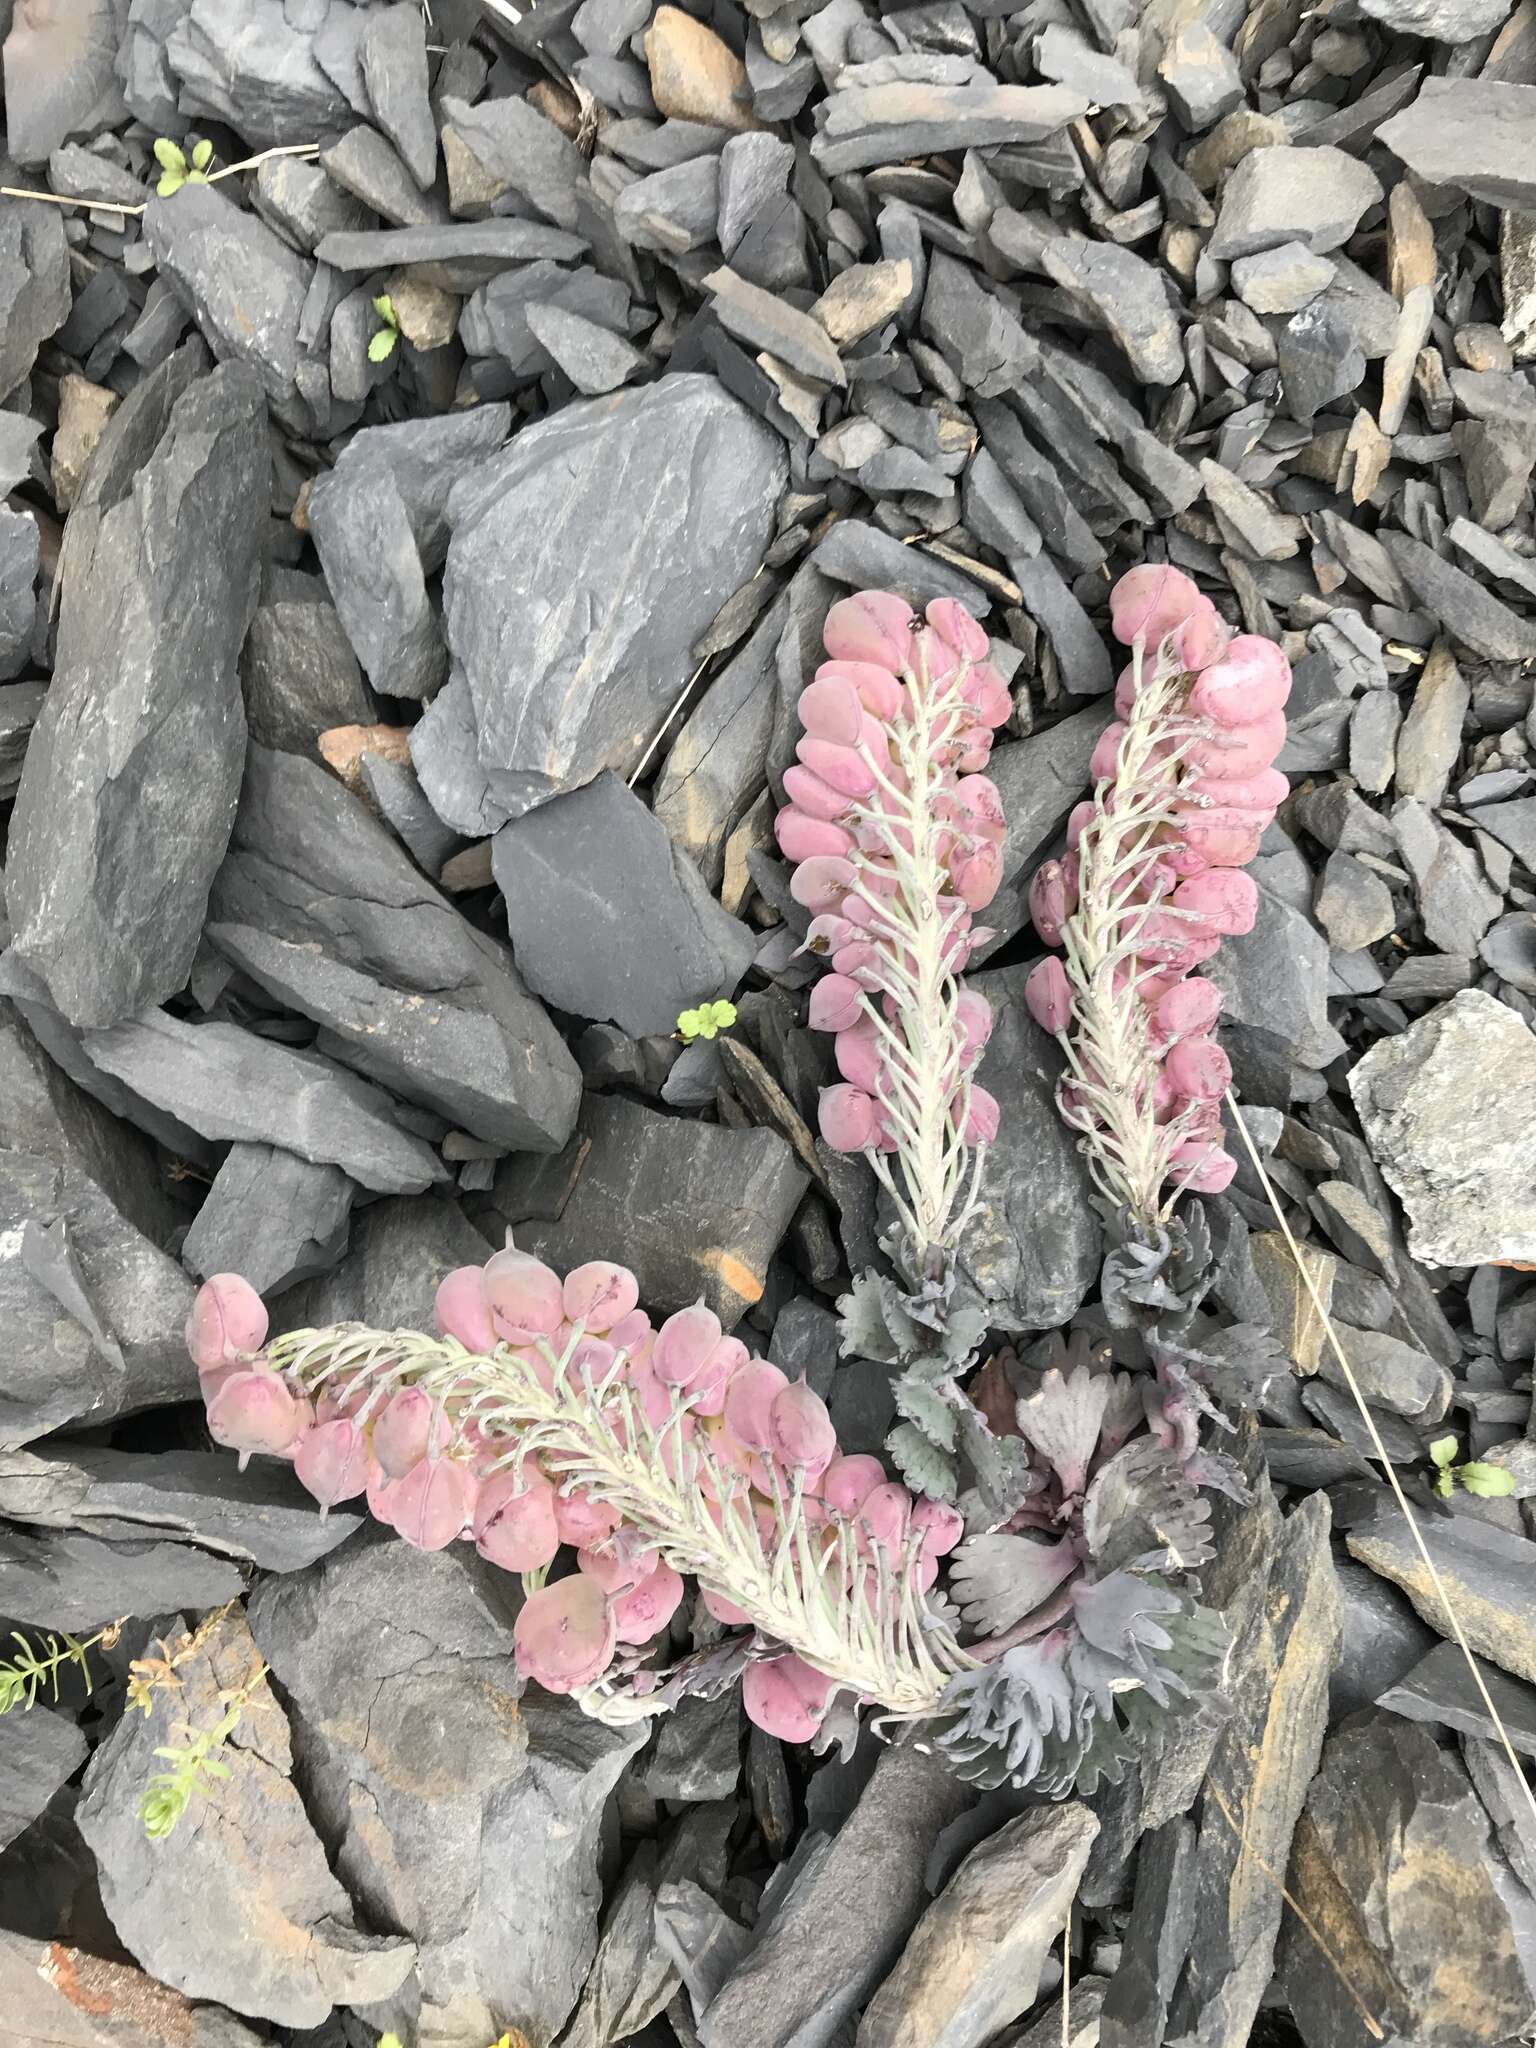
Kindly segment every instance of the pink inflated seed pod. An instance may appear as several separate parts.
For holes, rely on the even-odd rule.
[[[975,989],[962,988],[956,999],[956,1021],[961,1037],[961,1064],[968,1069],[979,1060],[992,1035],[995,1019],[990,1002]]]
[[[480,1481],[472,1511],[472,1531],[479,1554],[500,1568],[521,1573],[542,1569],[552,1563],[560,1547],[553,1486],[529,1461],[520,1475],[510,1466]]]
[[[1219,1099],[1230,1085],[1232,1074],[1230,1062],[1222,1048],[1209,1038],[1193,1037],[1179,1040],[1167,1054],[1162,1071],[1168,1082],[1181,1096],[1208,1101]]]
[[[595,1681],[611,1663],[618,1638],[606,1595],[590,1578],[576,1573],[527,1597],[514,1625],[514,1649],[519,1670],[553,1693],[564,1694]]]
[[[1247,810],[1272,814],[1289,795],[1289,779],[1282,770],[1269,767],[1248,778],[1224,778],[1208,775],[1197,776],[1184,783],[1179,791],[1181,805],[1200,809]]]
[[[223,1381],[207,1406],[207,1427],[215,1443],[244,1454],[257,1453],[281,1455],[294,1444],[307,1419],[306,1408],[275,1373],[258,1370],[237,1370]]]
[[[1280,709],[1288,700],[1292,684],[1291,670],[1283,652],[1272,640],[1245,633],[1234,637],[1221,660],[1203,671],[1190,690],[1188,701],[1190,711],[1225,726],[1246,726]]]
[[[846,821],[854,809],[853,801],[826,783],[809,769],[797,762],[786,769],[783,780],[786,795],[797,811],[807,816],[828,822]]]
[[[773,1443],[771,1413],[774,1400],[790,1386],[787,1377],[779,1368],[764,1360],[754,1360],[734,1375],[727,1392],[724,1413],[725,1424],[741,1443],[760,1454],[769,1451]]]
[[[495,1351],[498,1338],[484,1294],[482,1266],[465,1266],[449,1272],[438,1286],[434,1303],[434,1316],[440,1334],[457,1339],[471,1354],[482,1355]]]
[[[206,1279],[194,1297],[185,1332],[188,1352],[200,1372],[217,1370],[247,1360],[260,1350],[268,1331],[268,1314],[255,1289],[239,1275],[220,1273]]]
[[[1238,1161],[1222,1148],[1203,1141],[1191,1141],[1189,1145],[1179,1147],[1174,1154],[1173,1171],[1184,1186],[1196,1192],[1217,1193],[1224,1191],[1231,1183],[1237,1172]]]
[[[1244,779],[1258,775],[1272,764],[1285,743],[1286,723],[1283,712],[1275,711],[1241,726],[1223,727],[1210,724],[1206,734],[1189,742],[1187,757],[1190,764],[1204,773],[1225,779]]]
[[[858,1023],[838,1032],[834,1039],[833,1052],[838,1069],[844,1080],[856,1088],[873,1095],[879,1088],[883,1054],[877,1027],[873,1018],[866,1014]]]
[[[814,914],[841,911],[846,897],[854,887],[857,879],[854,867],[848,859],[836,856],[816,856],[799,863],[791,879],[791,895],[794,901]]]
[[[368,1446],[362,1433],[350,1419],[338,1418],[318,1422],[304,1432],[293,1448],[294,1471],[299,1480],[325,1510],[364,1493],[368,1475]]]
[[[591,1548],[605,1541],[619,1525],[622,1519],[620,1512],[609,1504],[579,1495],[565,1496],[555,1489],[553,1511],[560,1540],[577,1549]]]
[[[722,1327],[719,1318],[702,1300],[669,1316],[658,1329],[652,1356],[653,1369],[658,1379],[669,1386],[688,1387],[699,1377],[711,1355],[722,1339]]]
[[[958,657],[969,662],[985,661],[991,648],[987,632],[957,598],[938,598],[929,602],[925,609],[925,618],[929,627],[945,641]]]
[[[834,659],[873,663],[897,674],[909,665],[912,655],[913,619],[910,606],[902,599],[888,592],[867,591],[839,601],[830,608],[823,629],[823,644]]]
[[[797,714],[806,733],[845,747],[856,745],[860,734],[865,708],[852,681],[836,674],[825,674],[812,681],[801,693],[797,701]]]
[[[904,686],[891,670],[875,663],[834,660],[822,664],[815,672],[814,682],[832,681],[845,682],[856,691],[864,712],[880,720],[894,719],[899,713],[904,701]]]
[[[1181,572],[1166,565],[1141,564],[1120,576],[1110,593],[1112,632],[1123,644],[1132,645],[1139,637],[1150,651],[1200,608],[1201,596],[1193,582]]]
[[[1037,963],[1026,978],[1024,986],[1024,999],[1031,1016],[1040,1027],[1053,1036],[1065,1031],[1072,1018],[1072,990],[1060,958],[1050,955]]]
[[[885,1483],[885,1471],[879,1460],[868,1453],[836,1456],[821,1475],[817,1489],[818,1495],[829,1512],[843,1518],[855,1516],[874,1488]]]
[[[491,1256],[483,1270],[484,1297],[497,1333],[510,1343],[521,1345],[554,1335],[564,1318],[563,1293],[559,1277],[541,1261],[510,1247]]]
[[[684,1592],[683,1579],[670,1565],[659,1561],[652,1570],[627,1591],[617,1596],[612,1605],[612,1614],[618,1642],[635,1645],[649,1641],[668,1625],[682,1600]]]
[[[875,776],[872,768],[857,749],[806,735],[797,742],[796,755],[800,763],[833,789],[843,793],[851,800],[861,800],[871,795],[875,788]]]
[[[1027,900],[1031,919],[1042,942],[1049,946],[1060,946],[1063,927],[1075,906],[1062,863],[1048,860],[1037,870],[1030,883]]]
[[[372,1454],[390,1480],[398,1479],[432,1450],[442,1450],[448,1437],[445,1419],[438,1413],[434,1427],[435,1404],[420,1387],[409,1386],[399,1389],[375,1416],[371,1430]]]
[[[399,1534],[414,1547],[430,1551],[442,1549],[462,1535],[472,1516],[477,1488],[472,1472],[453,1458],[427,1456],[388,1485],[391,1522]]]
[[[577,1266],[565,1278],[562,1288],[562,1302],[567,1319],[599,1334],[606,1333],[637,1309],[639,1294],[638,1280],[628,1269],[611,1261],[597,1260]]]
[[[1191,813],[1181,822],[1187,849],[1196,856],[1198,863],[1193,872],[1200,873],[1206,868],[1233,868],[1245,866],[1257,853],[1264,830],[1270,821],[1270,814],[1260,812],[1212,810]]]
[[[1173,1039],[1209,1032],[1216,1023],[1223,1005],[1223,992],[1211,982],[1196,978],[1177,982],[1159,994],[1152,1007],[1153,1020],[1166,1038]]]
[[[922,1532],[922,1558],[937,1565],[937,1560],[954,1549],[964,1534],[964,1518],[953,1505],[925,1497],[914,1504],[910,1520],[910,1529]]]
[[[1174,630],[1173,643],[1176,658],[1183,670],[1191,672],[1204,671],[1222,659],[1230,643],[1230,631],[1209,598],[1201,596],[1194,611]]]
[[[750,1663],[742,1677],[743,1706],[753,1725],[782,1741],[811,1742],[819,1732],[831,1690],[831,1681],[792,1654]]]
[[[845,827],[806,815],[792,805],[776,813],[773,826],[776,841],[782,854],[789,862],[802,863],[820,857],[844,857],[853,851],[855,842],[852,833]]]
[[[865,1015],[864,992],[858,983],[836,972],[822,976],[812,987],[808,1010],[808,1022],[813,1029],[835,1033],[853,1027]]]
[[[973,1085],[970,1092],[963,1135],[965,1143],[972,1146],[991,1145],[996,1141],[1001,1123],[1000,1104],[986,1089]]]
[[[824,1400],[802,1380],[788,1385],[773,1398],[768,1411],[769,1449],[782,1464],[819,1477],[837,1453],[837,1438]]]
[[[993,900],[1002,881],[1003,865],[1001,848],[992,844],[983,844],[951,861],[950,872],[956,894],[969,910],[981,910]]]
[[[1177,910],[1199,913],[1213,931],[1225,936],[1240,936],[1252,930],[1257,917],[1258,893],[1251,876],[1239,869],[1215,869],[1180,884],[1171,901]]]

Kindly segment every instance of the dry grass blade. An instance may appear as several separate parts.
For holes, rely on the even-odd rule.
[[[113,213],[125,217],[139,217],[146,211],[147,203],[129,204],[93,197],[74,198],[32,189],[0,186],[0,197],[27,200],[68,208],[83,208],[89,211]],[[274,158],[289,157],[313,158],[319,154],[319,144],[291,144],[271,147],[255,155],[206,174],[198,182],[212,184],[247,170],[253,169]]]
[[[1451,1627],[1453,1637],[1464,1658],[1478,1694],[1523,1793],[1533,1821],[1536,1826],[1536,1796],[1528,1782],[1503,1721],[1489,1693],[1446,1586],[1431,1555],[1419,1521],[1398,1478],[1328,1312],[1316,1286],[1233,1095],[1228,1090],[1225,1099],[1300,1276],[1310,1296],[1332,1352],[1369,1435],[1375,1453],[1409,1529],[1416,1548]]]

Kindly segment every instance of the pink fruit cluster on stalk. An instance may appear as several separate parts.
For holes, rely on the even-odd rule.
[[[794,867],[792,895],[811,916],[806,946],[831,964],[810,998],[810,1024],[833,1033],[840,1082],[824,1091],[820,1107],[821,1136],[836,1150],[869,1153],[895,1203],[919,1266],[951,1246],[967,1181],[967,1150],[991,1142],[999,1122],[996,1102],[970,1079],[992,1027],[988,1004],[956,983],[979,937],[971,918],[991,900],[1001,880],[1004,818],[997,788],[984,774],[994,733],[1012,709],[1008,689],[988,660],[988,635],[956,600],[936,600],[918,622],[904,599],[874,590],[838,602],[824,624],[825,661],[797,701],[803,731],[775,827],[779,848]]]
[[[1213,1036],[1223,997],[1197,971],[1227,937],[1252,929],[1258,890],[1245,869],[1290,785],[1272,764],[1284,743],[1291,670],[1279,646],[1254,634],[1230,637],[1211,604],[1183,573],[1146,564],[1123,575],[1111,593],[1112,627],[1133,654],[1115,689],[1118,719],[1105,730],[1091,760],[1095,794],[1071,814],[1066,858],[1042,866],[1030,888],[1031,917],[1043,942],[1062,951],[1038,963],[1025,984],[1030,1011],[1065,1047],[1069,1072],[1060,1092],[1064,1117],[1080,1131],[1096,1183],[1141,1221],[1155,1225],[1185,1188],[1214,1192],[1229,1184],[1237,1163],[1223,1148],[1219,1104],[1232,1079],[1229,1061]]]
[[[236,1275],[213,1276],[196,1296],[187,1332],[215,1441],[240,1453],[285,1457],[323,1509],[363,1496],[372,1515],[424,1550],[468,1541],[490,1562],[532,1578],[513,1633],[519,1669],[550,1691],[585,1695],[621,1675],[641,1697],[656,1684],[633,1654],[666,1630],[684,1596],[684,1571],[698,1575],[704,1606],[721,1623],[755,1630],[744,1692],[749,1715],[768,1732],[799,1740],[815,1733],[839,1690],[907,1715],[927,1711],[964,1657],[934,1625],[921,1600],[962,1530],[954,1509],[910,1497],[873,1458],[841,1456],[826,1406],[809,1386],[750,1354],[702,1302],[652,1326],[627,1268],[595,1261],[564,1277],[511,1246],[484,1264],[449,1273],[435,1297],[440,1339],[342,1327],[267,1341],[267,1315],[254,1289]],[[574,1551],[575,1571],[544,1584],[563,1547]]]

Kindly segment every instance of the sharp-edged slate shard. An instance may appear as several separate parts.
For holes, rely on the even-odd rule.
[[[1033,144],[1048,139],[1088,110],[1087,98],[1061,85],[1015,86],[988,82],[963,85],[893,83],[840,89],[828,98],[822,127],[811,149],[826,176],[933,154],[1003,143]]]
[[[538,258],[571,262],[588,247],[584,239],[542,222],[511,218],[471,222],[453,222],[417,227],[328,234],[316,247],[317,260],[345,273],[367,272],[396,266],[416,268],[427,281],[451,292],[467,292],[508,266]]]
[[[313,267],[258,217],[237,207],[219,188],[206,185],[185,186],[169,198],[151,198],[144,220],[145,239],[161,275],[192,314],[217,358],[247,363],[279,416],[292,428],[305,429],[310,425],[308,410],[298,395],[297,378],[301,352],[299,328]]]
[[[716,903],[690,859],[673,848],[665,827],[612,771],[502,827],[493,840],[493,869],[507,907],[509,936],[522,974],[545,1000],[578,1016],[613,1021],[633,1036],[670,1033],[681,1010],[735,991],[756,950],[756,935]]]
[[[182,1245],[183,1263],[199,1278],[236,1270],[262,1294],[276,1293],[299,1280],[327,1269],[344,1251],[355,1188],[346,1175],[335,1165],[314,1163],[267,1144],[232,1144]]]
[[[448,542],[446,504],[454,484],[505,442],[512,417],[507,405],[488,405],[458,417],[412,421],[362,430],[350,441],[333,468],[315,481],[309,499],[309,523],[338,615],[372,684],[386,694],[416,699],[431,698],[447,677],[447,656],[436,611],[428,595],[427,578],[442,568]]]
[[[5,1582],[7,1619],[35,1628],[83,1635],[122,1616],[153,1617],[184,1611],[205,1611],[242,1596],[246,1579],[233,1560],[214,1557],[186,1543],[139,1538],[118,1542],[75,1530],[29,1530],[17,1527],[0,1529],[0,1576]]]
[[[1438,1574],[1438,1587],[1425,1567],[1419,1547],[1400,1511],[1384,1507],[1369,1520],[1348,1531],[1346,1539],[1351,1555],[1405,1591],[1417,1612],[1444,1637],[1452,1634],[1446,1602],[1450,1602],[1469,1646],[1507,1672],[1536,1684],[1536,1542],[1463,1514],[1431,1519],[1422,1532]]]
[[[562,1270],[600,1256],[602,1244],[622,1241],[646,1302],[665,1313],[703,1298],[729,1330],[764,1292],[770,1264],[809,1182],[787,1141],[769,1129],[740,1130],[664,1115],[623,1097],[587,1095],[577,1129],[578,1160],[571,1152],[547,1161],[512,1159],[499,1168],[491,1209],[480,1221],[488,1235],[500,1236],[502,1218],[515,1228],[518,1244]]]
[[[0,199],[0,402],[9,397],[31,373],[39,348],[61,328],[71,312],[69,250],[60,209],[33,202]]]
[[[579,1071],[554,1026],[525,988],[503,946],[475,928],[436,890],[369,810],[315,763],[253,747],[230,850],[212,891],[210,935],[223,951],[288,1004],[322,1025],[321,1048],[488,1141],[528,1150],[557,1150],[570,1135],[580,1095]],[[305,1157],[324,1156],[352,1171],[345,1159],[292,1146]]]
[[[434,1151],[396,1123],[389,1099],[380,1091],[317,1053],[292,1050],[228,1023],[190,1024],[154,1009],[111,1029],[87,1032],[82,1045],[89,1060],[152,1102],[172,1111],[208,1139],[273,1143],[315,1162],[336,1164],[363,1186],[382,1193],[419,1192],[446,1175]]]
[[[1536,208],[1536,84],[1500,82],[1473,78],[1427,77],[1415,101],[1380,126],[1377,138],[1429,183],[1448,186],[1495,206],[1527,210]]]
[[[277,1571],[301,1569],[338,1546],[362,1523],[362,1513],[352,1506],[335,1509],[323,1520],[316,1516],[314,1500],[283,1462],[254,1459],[244,1471],[223,1452],[175,1449],[142,1454],[89,1444],[58,1443],[39,1450],[0,1453],[0,1517],[38,1527],[73,1530],[111,1542],[177,1541],[194,1544],[203,1551]]]
[[[57,1008],[74,1025],[105,1026],[179,991],[191,966],[212,880],[233,820],[245,741],[237,658],[258,597],[260,546],[269,489],[267,427],[259,387],[250,372],[230,364],[191,385],[170,407],[163,432],[141,456],[137,474],[65,550],[63,602],[55,676],[29,745],[10,833],[5,892],[18,957],[41,975]],[[134,420],[124,406],[106,431],[93,474],[109,473],[116,450],[133,448]]]
[[[688,650],[727,598],[756,572],[786,474],[782,443],[713,381],[698,375],[672,375],[640,391],[576,404],[518,434],[509,447],[461,484],[449,498],[450,543],[443,586],[450,654],[466,673],[488,787],[509,816],[519,814],[609,767],[626,774],[638,764],[695,666]]]
[[[41,1703],[33,1710],[16,1716],[7,1730],[7,1742],[0,1746],[0,1852],[7,1848],[47,1806],[56,1791],[77,1770],[87,1755],[87,1743],[73,1720]]]
[[[231,124],[238,133],[263,146],[330,141],[353,122],[354,109],[322,62],[326,31],[336,16],[350,16],[351,8],[308,9],[309,29],[296,28],[281,0],[193,0],[189,7],[164,11],[134,8],[149,36],[157,30],[165,51],[164,85],[178,91],[180,114],[212,116]]]

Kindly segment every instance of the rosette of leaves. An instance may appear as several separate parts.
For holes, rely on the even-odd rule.
[[[1202,1380],[1229,1370],[1227,1349],[1163,1346],[1151,1373],[1118,1370],[1081,1332],[1067,1345],[1048,1339],[1040,1366],[1018,1368],[1015,1380],[996,1362],[979,1387],[997,1443],[1013,1445],[1022,1466],[1022,1503],[1004,1526],[969,1535],[952,1557],[949,1594],[964,1623],[966,1647],[980,1666],[951,1681],[931,1742],[962,1775],[987,1785],[1026,1784],[1059,1797],[1117,1775],[1149,1725],[1178,1703],[1212,1691],[1227,1651],[1223,1624],[1197,1602],[1194,1576],[1212,1555],[1209,1491],[1249,1497],[1236,1462],[1199,1441],[1210,1416],[1230,1427]],[[1246,1339],[1238,1334],[1230,1352],[1240,1356]]]
[[[375,364],[383,363],[396,351],[400,337],[398,318],[389,294],[380,294],[372,299],[372,307],[381,324],[369,340],[367,351],[369,361]]]

